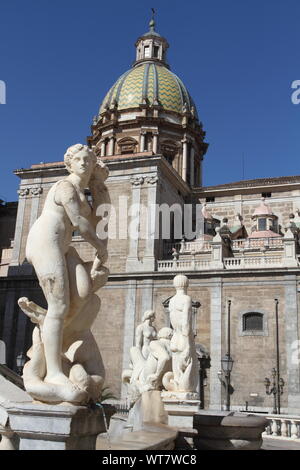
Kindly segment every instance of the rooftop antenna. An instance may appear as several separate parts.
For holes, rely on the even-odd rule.
[[[245,156],[243,152],[242,157],[242,180],[246,179],[245,178],[245,158],[244,158]]]

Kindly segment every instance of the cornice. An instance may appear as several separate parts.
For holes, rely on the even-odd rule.
[[[261,178],[250,180],[241,181],[224,184],[220,185],[203,187],[199,188],[193,188],[193,194],[198,195],[206,196],[211,195],[220,195],[225,193],[242,192],[263,192],[267,189],[271,190],[280,189],[291,189],[291,187],[296,188],[300,187],[300,175],[296,175],[294,176],[290,176],[267,178]]]

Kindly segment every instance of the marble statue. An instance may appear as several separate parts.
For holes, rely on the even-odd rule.
[[[147,359],[149,352],[149,345],[152,340],[156,339],[157,333],[156,329],[153,325],[155,318],[155,312],[152,310],[148,310],[144,312],[142,319],[142,323],[137,326],[135,334],[135,342],[136,346],[131,349],[131,358],[135,363],[135,356],[141,355],[142,359]]]
[[[122,377],[122,381],[129,384],[129,395],[132,401],[136,400],[140,394],[139,379],[146,360],[149,354],[149,345],[152,340],[156,339],[157,335],[157,331],[153,325],[155,318],[155,312],[152,310],[146,310],[142,317],[142,322],[136,327],[135,336],[135,346],[130,347],[130,369],[123,370]]]
[[[25,365],[23,372],[25,390],[36,400],[47,403],[69,402],[75,404],[85,404],[98,398],[101,392],[104,379],[104,369],[101,356],[90,328],[99,310],[101,301],[95,292],[106,283],[109,272],[104,265],[107,260],[106,240],[100,240],[96,233],[96,226],[100,219],[97,215],[99,204],[109,204],[109,194],[104,183],[108,175],[108,169],[95,155],[91,149],[84,145],[77,144],[67,149],[64,159],[69,175],[53,185],[48,194],[41,214],[30,230],[27,241],[26,252],[27,259],[33,266],[47,302],[47,310],[24,297],[19,299],[19,306],[35,325],[33,333],[33,344],[27,354],[30,359]],[[93,262],[83,262],[74,247],[71,246],[73,230],[78,230],[82,237],[94,247],[96,254]],[[92,197],[92,204],[87,203],[84,191],[89,187]]]
[[[151,310],[145,312],[142,319],[142,323],[137,326],[136,331],[136,344],[130,350],[130,358],[131,360],[130,369],[124,370],[122,376],[122,381],[129,384],[129,396],[134,402],[143,392],[151,390],[160,390],[162,387],[162,378],[164,374],[171,369],[171,362],[170,341],[173,331],[169,328],[162,328],[157,334],[153,324],[155,317],[155,312]]]
[[[192,298],[187,294],[188,282],[188,278],[183,275],[176,275],[173,281],[174,286],[176,290],[176,294],[171,298],[169,303],[170,317],[170,322],[174,332],[171,340],[170,347],[172,355],[172,371],[165,374],[163,378],[163,384],[167,391],[171,392],[184,398],[196,396],[198,379],[197,357],[192,326]]]
[[[149,354],[141,375],[141,379],[144,384],[142,388],[143,391],[154,390],[162,390],[162,381],[164,374],[171,370],[172,366],[172,359],[170,346],[173,333],[173,329],[165,327],[160,329],[157,335],[157,340],[151,341],[149,345]]]

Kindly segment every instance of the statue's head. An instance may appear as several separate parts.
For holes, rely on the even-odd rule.
[[[160,339],[162,338],[170,340],[172,338],[173,332],[174,330],[170,328],[166,327],[164,327],[160,329],[157,335],[157,338]]]
[[[144,312],[142,319],[143,322],[147,320],[149,320],[154,321],[155,317],[155,311],[152,310],[148,310]]]
[[[184,275],[178,274],[180,275],[175,276],[173,280],[173,284],[176,290],[178,289],[187,290],[189,283],[188,278]]]
[[[96,166],[97,162],[97,158],[92,149],[85,145],[81,144],[76,144],[68,148],[64,156],[64,161],[67,169],[70,173],[74,173],[79,176],[83,176],[85,174],[91,175]]]

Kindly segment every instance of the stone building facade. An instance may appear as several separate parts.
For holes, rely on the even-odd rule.
[[[210,359],[210,366],[206,370],[203,406],[217,409],[224,405],[225,392],[220,374],[221,360],[227,350],[227,327],[228,301],[231,300],[231,354],[233,359],[231,404],[234,409],[243,409],[248,401],[249,409],[259,411],[272,410],[272,398],[265,394],[264,378],[269,376],[276,365],[275,316],[275,298],[279,301],[279,335],[280,373],[285,383],[281,399],[283,412],[300,412],[300,370],[298,360],[299,334],[299,282],[300,176],[259,179],[203,188],[201,164],[208,147],[195,105],[183,83],[169,68],[166,57],[168,42],[158,34],[151,21],[149,31],[137,40],[136,60],[131,69],[120,77],[107,94],[92,125],[88,143],[109,167],[110,175],[107,181],[114,211],[109,227],[109,283],[99,292],[102,306],[93,328],[107,372],[106,383],[116,396],[125,398],[126,390],[121,383],[121,373],[129,364],[129,350],[134,342],[134,331],[145,310],[153,308],[156,312],[156,329],[168,324],[167,299],[174,294],[172,279],[179,272],[185,273],[190,280],[189,295],[202,306],[194,308],[194,328],[199,351],[205,352]],[[0,276],[0,338],[6,342],[8,366],[15,367],[16,356],[29,348],[32,326],[18,308],[16,299],[25,295],[45,306],[45,302],[31,266],[26,262],[25,247],[29,229],[40,213],[47,193],[52,184],[67,174],[62,162],[35,165],[15,172],[20,179],[19,199],[13,244],[8,246],[9,269]],[[189,207],[195,233],[178,235],[178,212],[188,213]],[[95,252],[78,233],[74,233],[73,244],[84,260],[90,260]],[[170,233],[163,237],[162,227],[166,219],[171,223]],[[174,209],[154,213],[153,205]]]

